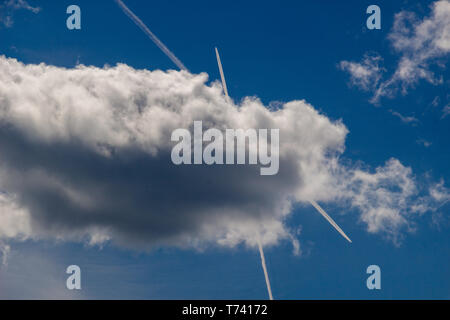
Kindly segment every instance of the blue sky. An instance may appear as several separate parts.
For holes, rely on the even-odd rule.
[[[366,53],[382,56],[387,79],[396,70],[400,57],[388,38],[393,27],[395,14],[404,11],[415,12],[420,21],[430,15],[432,1],[377,1],[382,17],[382,30],[367,30],[365,9],[374,1],[250,1],[226,3],[215,1],[148,1],[126,0],[127,4],[193,73],[207,72],[211,81],[220,79],[213,47],[219,47],[231,97],[236,101],[248,96],[257,96],[264,104],[304,99],[331,120],[342,120],[349,131],[341,161],[360,163],[371,172],[392,157],[411,169],[419,185],[444,180],[448,188],[450,179],[450,116],[445,117],[445,107],[449,105],[448,54],[435,58],[445,66],[440,68],[433,59],[429,65],[443,80],[437,85],[421,79],[404,94],[397,92],[391,97],[382,97],[377,104],[369,102],[373,94],[352,85],[348,72],[339,67],[341,61],[360,62]],[[258,252],[241,244],[231,249],[213,245],[200,250],[165,247],[143,252],[124,249],[108,244],[101,247],[69,242],[46,240],[36,241],[8,240],[11,249],[8,266],[0,270],[0,298],[32,297],[160,299],[266,299],[267,295]],[[448,299],[450,295],[450,242],[449,203],[434,211],[414,216],[415,232],[405,232],[400,243],[394,243],[379,233],[369,233],[354,211],[331,203],[323,206],[353,240],[352,245],[344,241],[311,206],[297,205],[286,222],[293,230],[301,226],[299,238],[303,254],[295,256],[288,241],[265,249],[266,259],[275,299]],[[137,69],[176,69],[175,65],[128,19],[113,1],[77,1],[82,13],[82,30],[66,29],[66,7],[75,3],[68,1],[30,1],[30,5],[41,8],[39,14],[23,9],[10,12],[14,22],[10,27],[0,26],[0,54],[28,64],[42,63],[73,69],[78,63],[100,67],[124,63]],[[65,290],[65,267],[75,263],[82,268],[83,289],[78,293]],[[382,274],[382,290],[368,290],[366,268],[372,264],[380,265]],[[416,119],[408,122],[399,115]]]

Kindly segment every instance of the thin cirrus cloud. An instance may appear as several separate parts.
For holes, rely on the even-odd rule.
[[[263,246],[274,245],[283,240],[292,241],[297,254],[301,254],[301,247],[292,230],[286,224],[286,218],[301,204],[307,204],[309,200],[338,205],[355,213],[348,216],[365,226],[368,232],[380,234],[399,244],[404,233],[415,229],[415,218],[428,212],[433,212],[449,199],[450,193],[443,182],[419,185],[411,170],[396,159],[388,159],[385,164],[372,170],[341,163],[348,131],[342,121],[332,121],[303,100],[286,103],[271,111],[256,98],[246,98],[237,105],[223,96],[219,82],[208,84],[207,74],[192,74],[186,71],[159,71],[137,70],[123,64],[101,68],[83,66],[67,69],[44,64],[28,65],[4,56],[0,59],[0,239],[5,247],[9,241],[52,239],[100,244],[110,242],[115,245],[136,250],[147,250],[160,246],[199,248],[209,245],[233,247],[241,243],[256,248],[259,234]],[[171,132],[179,127],[191,129],[195,120],[202,120],[205,128],[253,128],[280,129],[280,170],[276,176],[260,176],[258,167],[253,165],[217,166],[198,165],[176,166],[171,162]]]
[[[393,27],[388,37],[394,50],[400,57],[395,71],[386,79],[384,77],[385,69],[380,66],[383,60],[378,54],[366,55],[360,62],[348,61],[340,61],[339,67],[350,74],[350,83],[366,91],[370,91],[373,95],[370,101],[377,105],[382,97],[393,97],[400,92],[405,94],[422,80],[437,85],[444,83],[442,77],[439,73],[445,68],[446,60],[450,51],[450,0],[441,0],[432,3],[430,15],[420,20],[413,12],[401,11],[395,15]]]
[[[25,0],[7,0],[3,2],[5,3],[0,4],[0,24],[8,28],[12,27],[14,23],[13,17],[15,11],[23,9],[32,12],[36,14],[39,13],[41,9],[38,7],[34,7]]]
[[[416,125],[420,122],[419,121],[416,117],[412,116],[407,116],[403,115],[400,113],[391,109],[388,111],[393,115],[399,118],[402,122],[406,124]]]
[[[448,104],[443,108],[442,113],[442,114],[441,118],[443,119],[450,115],[450,104]]]

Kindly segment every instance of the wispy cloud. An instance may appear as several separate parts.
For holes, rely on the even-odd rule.
[[[3,24],[6,28],[12,27],[14,22],[13,17],[15,11],[23,9],[32,12],[36,14],[40,12],[41,8],[32,6],[25,0],[8,0],[1,4],[0,5],[0,24]]]
[[[438,96],[436,96],[433,100],[430,105],[433,107],[438,107],[440,103],[440,97]]]
[[[409,89],[415,87],[422,79],[437,86],[443,83],[442,77],[432,71],[432,66],[436,65],[438,70],[446,67],[446,59],[450,51],[450,0],[441,0],[433,3],[431,7],[431,14],[421,20],[412,12],[405,11],[395,14],[394,25],[388,37],[394,50],[399,56],[399,61],[396,69],[388,79],[381,80],[381,72],[382,68],[378,66],[378,62],[382,61],[379,57],[374,61],[368,60],[366,56],[361,62],[354,62],[342,61],[339,66],[350,74],[352,83],[366,91],[371,91],[373,95],[370,101],[376,105],[382,97],[394,97],[399,91],[403,94],[407,93]]]
[[[386,70],[379,65],[382,61],[382,57],[376,54],[372,55],[366,54],[363,60],[359,62],[341,61],[339,64],[339,68],[344,71],[347,71],[350,75],[350,85],[356,86],[365,91],[372,91],[377,88],[382,77],[382,73]]]
[[[441,119],[443,119],[447,117],[449,114],[450,116],[450,104],[448,104],[443,108],[442,113]]]
[[[427,148],[431,146],[432,144],[432,143],[424,139],[419,139],[415,141],[417,142],[416,143],[423,146]]]
[[[393,115],[399,118],[402,122],[406,124],[416,125],[420,122],[419,121],[416,117],[412,116],[405,116],[398,112],[391,109],[388,111]]]
[[[9,252],[10,254],[10,246],[5,244],[0,241],[0,249],[1,263],[2,261],[1,265],[5,267],[6,265],[7,267]]]

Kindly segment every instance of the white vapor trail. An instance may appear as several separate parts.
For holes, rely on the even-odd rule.
[[[226,97],[229,97],[226,83],[224,74],[220,57],[217,47],[216,46],[215,50],[218,63],[219,69],[220,74],[223,86],[224,94],[225,92]]]
[[[266,283],[269,296],[270,300],[274,300],[273,299],[270,282],[267,270],[263,248],[260,240],[259,235],[258,235],[257,239],[262,266],[264,273]],[[229,98],[226,82],[220,57],[217,47],[215,47],[216,56],[220,73],[221,78],[223,86],[224,93],[227,98]]]
[[[319,213],[321,213],[324,218],[338,231],[341,235],[351,243],[352,242],[350,239],[344,232],[335,222],[319,205],[318,203],[312,200],[310,200],[310,202]]]
[[[263,249],[261,242],[258,237],[258,245],[261,258],[262,266],[264,273],[266,283],[269,296],[270,300],[274,300],[273,299],[270,282],[267,270],[264,254]]]
[[[182,70],[189,71],[180,60],[170,51],[148,27],[144,24],[140,18],[135,15],[121,0],[115,0],[116,2],[121,8],[126,15],[145,33],[173,62],[176,65]]]

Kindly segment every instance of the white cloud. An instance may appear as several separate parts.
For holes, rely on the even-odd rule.
[[[431,186],[430,187],[430,195],[432,199],[438,202],[442,205],[450,201],[450,190],[444,186],[444,181],[442,180],[438,183],[436,183]]]
[[[261,233],[263,245],[275,245],[281,240],[293,241],[295,251],[301,252],[294,233],[286,226],[285,221],[296,203],[306,203],[311,200],[349,205],[358,211],[369,232],[385,234],[392,239],[412,224],[415,212],[408,209],[419,201],[422,209],[432,211],[436,204],[428,198],[419,197],[420,190],[410,170],[394,158],[372,173],[361,168],[352,168],[340,163],[348,130],[341,121],[332,121],[303,100],[286,103],[271,111],[255,98],[246,98],[236,106],[222,95],[220,83],[207,84],[207,74],[194,75],[187,72],[137,70],[125,65],[101,68],[79,66],[74,70],[45,65],[25,65],[14,59],[0,57],[0,191],[0,239],[55,239],[69,241],[87,241],[94,245],[110,241],[117,245],[140,250],[160,246],[200,247],[209,244],[233,246],[243,242],[250,246],[256,246],[256,235]],[[202,120],[205,127],[226,128],[280,128],[280,170],[277,176],[259,176],[259,168],[250,165],[236,166],[174,166],[170,160],[171,132],[177,128],[191,128],[195,120]]]
[[[4,193],[0,193],[0,238],[14,238],[18,239],[25,238],[30,234],[31,230],[30,222],[28,212],[19,207],[16,203],[16,199]]]
[[[366,54],[363,60],[359,64],[358,62],[342,61],[339,64],[340,69],[349,73],[351,77],[350,82],[352,85],[356,86],[365,91],[371,91],[375,89],[378,85],[384,71],[380,66],[382,59],[379,55],[368,55]]]
[[[378,103],[381,97],[394,97],[400,89],[402,94],[406,94],[408,90],[416,85],[419,81],[424,80],[436,85],[443,83],[442,77],[434,73],[431,67],[436,66],[438,70],[442,70],[445,66],[450,49],[450,0],[441,0],[433,3],[431,7],[431,14],[421,20],[412,12],[405,11],[395,14],[394,25],[388,37],[391,42],[392,46],[399,56],[399,61],[396,69],[389,78],[384,80],[371,74],[381,74],[376,72],[381,67],[372,68],[373,72],[366,74],[358,72],[358,69],[362,70],[367,67],[367,56],[361,63],[345,61],[341,62],[341,68],[350,73],[352,83],[362,88],[373,92],[372,103]],[[362,80],[358,80],[358,74],[361,74]],[[342,68],[343,63],[348,67]]]
[[[355,170],[351,176],[349,187],[351,194],[351,205],[360,209],[362,213],[360,219],[367,224],[368,231],[371,233],[377,233],[381,231],[395,242],[398,242],[398,237],[402,235],[398,231],[403,228],[411,229],[411,216],[414,212],[410,210],[411,205],[415,202],[414,198],[418,193],[417,186],[412,175],[412,170],[404,166],[396,159],[390,159],[384,167],[378,167],[375,172],[371,174],[360,170]]]

